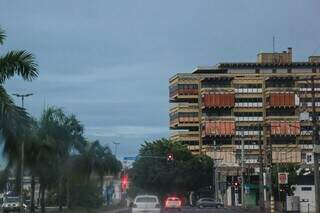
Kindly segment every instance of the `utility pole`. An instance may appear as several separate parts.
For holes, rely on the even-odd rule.
[[[317,122],[316,110],[315,97],[315,91],[314,76],[311,76],[311,82],[312,108],[312,116],[313,132],[312,139],[314,147],[314,172],[315,192],[315,211],[316,213],[320,213],[320,197],[319,192],[320,194],[319,186],[320,182],[319,184],[319,149],[318,151],[319,143],[319,130]]]
[[[245,130],[241,129],[241,203],[242,207],[245,207],[244,200],[245,202],[244,195],[244,189],[245,185],[244,181],[245,183],[244,176],[244,160],[245,162],[244,157],[244,131]]]
[[[20,211],[23,211],[23,206],[22,208],[23,200],[23,193],[24,171],[24,140],[23,136],[21,140],[21,158],[20,179]],[[34,95],[31,93],[25,94],[21,94],[15,93],[13,95],[19,98],[21,98],[21,107],[24,108],[24,101],[25,97],[28,97]],[[24,132],[23,130],[23,134],[24,136]]]
[[[217,168],[215,156],[216,148],[216,142],[217,141],[213,140],[213,145],[212,149],[213,153],[213,160],[212,158],[213,162],[213,185],[214,199],[216,203],[218,200],[218,190],[217,179],[218,181],[217,172]]]
[[[263,212],[265,211],[264,198],[264,186],[263,175],[264,171],[262,151],[262,147],[261,132],[262,127],[260,123],[259,125],[259,132],[258,136],[259,144],[259,178],[259,201],[260,211]]]

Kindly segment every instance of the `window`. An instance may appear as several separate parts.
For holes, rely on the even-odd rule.
[[[312,191],[312,187],[301,187],[301,191]]]
[[[157,199],[152,197],[140,197],[136,199],[137,204],[138,203],[140,202],[151,203],[156,203],[157,201]]]

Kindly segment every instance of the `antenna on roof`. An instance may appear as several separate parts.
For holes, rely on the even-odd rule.
[[[276,63],[275,54],[275,36],[272,37],[272,41],[273,51],[272,49],[273,53],[272,51],[273,55],[272,53],[272,59],[273,63]]]
[[[273,36],[273,53],[275,53],[275,36]]]

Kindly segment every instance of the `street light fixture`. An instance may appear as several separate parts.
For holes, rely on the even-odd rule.
[[[20,212],[23,208],[22,206],[23,202],[23,188],[24,170],[24,140],[22,137],[21,150],[21,164],[20,185]],[[27,97],[31,96],[34,94],[32,93],[22,94],[14,93],[13,95],[19,98],[21,98],[21,107],[24,108],[24,98]],[[24,132],[23,133],[24,135]]]

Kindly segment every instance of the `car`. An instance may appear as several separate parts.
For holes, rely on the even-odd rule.
[[[159,200],[157,196],[151,195],[138,195],[134,200],[134,201],[132,205],[132,213],[150,212],[153,213],[159,213],[161,212],[161,208]]]
[[[180,198],[176,197],[168,197],[165,202],[165,209],[179,209],[177,210],[181,211],[182,202]]]
[[[196,203],[196,206],[199,208],[212,207],[219,208],[223,207],[223,203],[214,201],[214,199],[210,198],[203,198],[199,199]]]
[[[3,213],[7,213],[16,211],[17,212],[21,211],[20,210],[20,198],[18,197],[5,197],[2,206]],[[25,210],[26,206],[25,203],[24,205],[23,203],[22,206]]]

